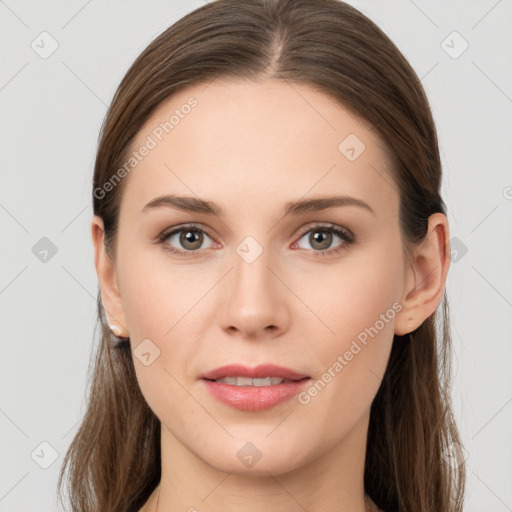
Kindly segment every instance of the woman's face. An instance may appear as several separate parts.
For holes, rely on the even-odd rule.
[[[137,377],[145,399],[162,424],[163,441],[177,453],[192,455],[225,472],[281,473],[298,468],[324,454],[339,455],[357,440],[365,441],[369,409],[387,365],[407,276],[398,219],[399,197],[390,173],[390,160],[377,133],[323,93],[309,86],[273,80],[242,83],[224,80],[187,88],[163,103],[139,133],[131,148],[138,151],[137,163],[125,178],[120,214],[115,273],[123,309],[115,314],[129,332]],[[221,383],[202,378],[245,377]],[[282,369],[263,368],[251,373],[259,365],[275,365]],[[163,195],[175,198],[152,203]],[[222,370],[227,364],[245,367]]]

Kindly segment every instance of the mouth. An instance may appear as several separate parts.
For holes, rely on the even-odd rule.
[[[218,382],[227,384],[235,386],[252,386],[257,387],[272,386],[280,384],[284,382],[295,382],[295,381],[277,377],[252,378],[248,377],[238,376],[232,377],[223,377],[215,380],[207,379],[213,382]]]
[[[201,375],[200,379],[204,384],[211,395],[219,401],[224,404],[237,409],[247,411],[259,411],[269,409],[296,396],[310,379],[310,377],[287,368],[269,364],[264,364],[253,368],[241,365],[229,365],[221,367]]]

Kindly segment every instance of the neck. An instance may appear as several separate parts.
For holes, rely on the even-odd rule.
[[[284,472],[277,467],[265,467],[261,464],[259,473],[242,471],[236,466],[222,470],[200,459],[163,426],[161,432],[162,471],[161,482],[144,508],[143,512],[168,512],[174,510],[220,512],[226,512],[242,509],[246,512],[266,512],[278,509],[290,510],[294,508],[311,512],[330,510],[341,512],[377,512],[370,499],[366,503],[363,483],[368,417],[366,417],[332,449],[313,460]]]

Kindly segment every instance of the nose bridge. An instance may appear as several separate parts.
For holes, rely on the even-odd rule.
[[[269,278],[273,275],[269,270],[271,256],[269,251],[264,251],[259,255],[253,259],[247,259],[239,254],[237,249],[237,255],[234,259],[233,285],[238,295],[238,299],[247,302],[253,302],[255,298],[258,300],[263,299],[265,295],[273,295],[269,293],[272,287]],[[252,250],[248,250],[247,256],[251,255]]]
[[[224,328],[239,331],[247,335],[255,336],[272,327],[272,330],[281,330],[285,328],[288,317],[285,298],[279,282],[271,271],[273,258],[271,252],[258,243],[253,237],[247,237],[236,248],[233,257],[233,270],[230,278],[226,284],[226,299],[223,304],[222,321]]]

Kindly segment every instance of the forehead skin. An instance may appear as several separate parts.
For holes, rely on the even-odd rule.
[[[171,192],[215,201],[222,207],[229,230],[257,219],[270,229],[282,215],[283,206],[288,201],[334,194],[352,195],[369,203],[375,212],[377,222],[398,222],[398,194],[390,173],[390,161],[382,140],[368,123],[352,115],[342,106],[310,85],[268,79],[260,82],[237,82],[220,79],[209,84],[197,84],[181,91],[162,103],[139,132],[131,145],[132,150],[140,148],[151,138],[156,144],[127,175],[122,201],[120,217],[133,226],[143,206],[157,196]],[[355,135],[365,145],[364,151],[352,162],[339,150],[340,142]],[[167,133],[160,128],[160,141],[154,133],[191,97],[195,98],[197,105],[174,119],[175,125]],[[346,212],[362,214],[360,208],[349,207]]]

